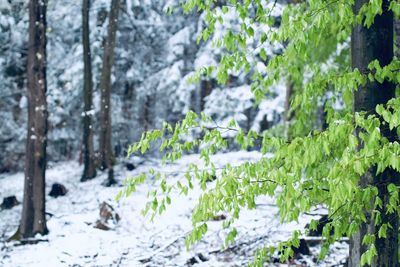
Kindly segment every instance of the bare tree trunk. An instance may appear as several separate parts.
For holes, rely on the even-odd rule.
[[[155,124],[154,120],[154,116],[151,111],[154,110],[155,100],[155,92],[154,94],[146,95],[145,102],[144,100],[143,117],[142,125],[144,126],[144,131],[147,131],[153,128],[153,124]]]
[[[397,48],[395,52],[396,52],[395,54],[399,59],[400,57],[400,19],[396,17],[394,21],[395,37],[395,47]]]
[[[90,0],[83,0],[82,7],[82,35],[83,49],[84,71],[84,101],[83,124],[83,152],[84,170],[80,181],[85,181],[94,178],[96,174],[93,141],[92,114],[93,106],[92,93],[93,89],[92,72],[90,43],[89,18]]]
[[[100,86],[101,92],[101,115],[100,148],[100,167],[103,169],[109,169],[108,181],[108,185],[115,183],[113,172],[112,168],[113,168],[114,159],[112,145],[111,109],[111,86],[112,88],[111,79],[112,67],[114,60],[114,51],[116,40],[116,35],[118,23],[118,16],[120,5],[120,0],[112,0],[110,9],[108,31],[104,47],[103,62]]]
[[[46,79],[46,10],[47,0],[30,0],[29,5],[29,34],[28,57],[28,65],[27,69],[28,77],[28,130],[26,148],[25,177],[23,205],[21,222],[19,230],[22,238],[32,237],[38,233],[43,235],[48,233],[46,225],[45,210],[45,180],[46,158],[47,113],[46,92],[47,88]]]
[[[378,254],[371,266],[387,267],[399,265],[398,258],[398,231],[399,225],[397,211],[389,215],[386,211],[386,206],[389,202],[389,194],[386,187],[390,183],[398,183],[399,177],[398,173],[391,169],[387,169],[382,173],[376,176],[376,168],[372,168],[368,173],[361,178],[360,186],[364,187],[368,185],[372,185],[378,188],[378,196],[381,198],[383,206],[380,210],[382,224],[388,223],[392,226],[387,229],[387,238],[379,238],[377,234],[379,227],[374,225],[371,211],[366,211],[366,217],[368,221],[362,225],[359,231],[351,238],[349,266],[354,267],[361,266],[360,262],[361,256],[368,248],[362,244],[363,238],[366,234],[374,234],[376,238],[375,244]],[[368,64],[377,58],[381,66],[386,66],[393,60],[393,16],[392,12],[388,10],[390,0],[383,0],[383,11],[381,15],[376,16],[374,23],[369,29],[363,25],[358,25],[353,28],[351,44],[352,54],[352,66],[365,74],[368,70]],[[382,83],[374,82],[369,82],[354,92],[354,112],[365,111],[370,112],[374,110],[377,104],[383,104],[395,96],[395,86],[387,80]],[[395,132],[391,132],[387,127],[381,127],[381,134],[389,139],[389,141],[395,141],[397,138]],[[370,1],[367,0],[355,0],[354,13],[357,14],[362,6]]]
[[[284,108],[283,120],[284,126],[284,135],[287,140],[291,140],[290,127],[290,122],[293,116],[293,114],[291,114],[291,101],[293,97],[294,91],[294,84],[293,79],[289,74],[289,76],[286,83],[286,90]],[[302,0],[288,0],[288,4],[290,4],[294,5],[302,2],[300,1]]]
[[[285,104],[284,109],[284,119],[283,117],[284,125],[284,134],[286,139],[290,140],[290,121],[292,116],[291,116],[290,112],[292,95],[293,95],[293,89],[294,85],[293,82],[289,76],[286,86]]]

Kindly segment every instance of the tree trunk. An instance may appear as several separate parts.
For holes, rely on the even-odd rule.
[[[95,161],[94,156],[93,139],[92,116],[93,105],[92,100],[92,93],[93,89],[92,74],[91,55],[90,48],[89,25],[89,18],[90,0],[83,0],[82,7],[82,35],[83,49],[84,71],[84,93],[83,91],[84,99],[83,126],[83,152],[84,170],[80,181],[85,181],[95,177],[96,175]]]
[[[400,50],[399,52],[400,46],[400,19],[396,17],[394,21],[395,37],[395,47],[397,48],[395,52],[395,54],[399,59],[400,57]]]
[[[361,256],[368,248],[362,244],[363,237],[367,234],[375,234],[376,238],[375,244],[378,255],[375,259],[372,265],[381,267],[398,266],[398,217],[396,213],[390,214],[386,214],[386,206],[388,203],[389,197],[387,189],[387,185],[392,182],[397,183],[399,177],[397,173],[391,169],[387,169],[382,173],[376,176],[376,169],[372,168],[367,174],[361,177],[360,186],[364,187],[371,184],[377,187],[384,206],[380,211],[382,218],[382,223],[390,223],[391,227],[388,228],[386,238],[378,238],[377,232],[379,225],[375,227],[374,222],[371,218],[371,211],[366,211],[366,215],[368,222],[362,225],[358,233],[351,238],[350,245],[350,252],[349,267],[361,266],[360,262]],[[366,74],[368,70],[367,65],[376,58],[382,66],[388,65],[393,59],[393,16],[392,12],[388,10],[390,0],[383,0],[383,13],[375,18],[374,24],[369,28],[362,25],[358,25],[353,28],[351,43],[352,59],[352,67],[357,69]],[[395,85],[385,80],[382,84],[377,82],[369,82],[354,93],[354,112],[365,111],[373,114],[377,104],[383,104],[395,96]],[[381,128],[381,133],[389,139],[389,141],[393,141],[397,139],[396,134],[389,131],[388,126]],[[357,14],[362,6],[370,1],[367,0],[355,0],[354,13]]]
[[[47,0],[30,0],[29,5],[29,36],[27,72],[28,76],[27,84],[28,90],[28,130],[26,148],[25,177],[23,205],[21,222],[19,230],[22,238],[32,237],[38,233],[43,235],[48,233],[46,225],[45,210],[45,180],[46,158],[47,113],[46,92],[47,88],[46,79],[46,10]]]
[[[284,134],[286,139],[289,140],[291,139],[290,134],[290,122],[292,115],[291,117],[290,111],[291,105],[291,101],[293,94],[294,85],[293,82],[289,76],[287,83],[286,84],[286,91],[284,109],[284,119],[283,117],[284,125]]]
[[[100,151],[100,164],[101,169],[109,169],[108,183],[111,184],[115,182],[114,180],[112,168],[114,159],[112,147],[111,108],[111,77],[112,67],[114,60],[114,51],[116,40],[116,34],[118,23],[118,16],[120,5],[120,0],[112,0],[111,5],[107,35],[104,47],[103,62],[100,86],[101,92],[101,112]]]

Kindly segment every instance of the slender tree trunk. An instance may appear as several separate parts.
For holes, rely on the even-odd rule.
[[[84,99],[83,126],[83,152],[84,170],[80,181],[85,181],[95,177],[96,175],[95,161],[94,156],[93,139],[92,116],[92,111],[93,107],[92,98],[93,85],[92,78],[92,72],[90,43],[89,18],[90,0],[83,0],[82,7],[82,35],[83,49],[84,71],[84,93],[83,91]]]
[[[386,206],[389,200],[389,196],[387,188],[388,183],[398,183],[399,175],[391,169],[386,169],[382,174],[376,175],[376,169],[374,168],[361,178],[360,185],[364,187],[372,184],[378,188],[379,196],[382,200],[384,207],[380,210],[382,218],[382,223],[390,223],[391,227],[388,228],[386,238],[378,238],[377,232],[379,225],[375,227],[374,222],[371,218],[371,211],[366,211],[366,215],[368,222],[362,225],[358,233],[351,238],[350,245],[350,252],[349,267],[359,267],[361,255],[366,251],[367,247],[362,244],[363,238],[366,234],[375,234],[376,238],[375,244],[378,255],[371,266],[384,267],[399,266],[398,259],[398,231],[399,225],[397,213],[389,214],[386,213]],[[358,25],[353,28],[351,45],[352,53],[352,66],[365,74],[368,70],[367,65],[376,58],[383,67],[391,62],[393,58],[393,14],[388,9],[390,0],[383,0],[383,13],[375,18],[374,24],[369,28],[362,25]],[[354,112],[362,111],[373,112],[377,104],[383,104],[395,96],[395,88],[393,83],[386,81],[382,83],[374,82],[369,82],[354,93]],[[396,134],[389,131],[388,127],[381,127],[381,133],[389,139],[389,141],[393,141],[397,139]],[[355,0],[354,13],[357,14],[362,6],[370,1],[367,0]]]
[[[32,237],[38,233],[43,235],[48,232],[46,225],[45,210],[45,180],[46,158],[47,113],[46,92],[47,88],[46,79],[46,10],[47,0],[30,0],[29,5],[29,31],[28,64],[27,68],[28,80],[28,130],[26,148],[25,177],[22,217],[19,230],[22,238]]]
[[[394,26],[396,38],[395,39],[395,47],[397,48],[395,52],[396,57],[399,58],[400,58],[400,19],[396,17],[394,21]]]
[[[154,117],[151,111],[154,110],[155,100],[155,92],[154,94],[148,95],[146,96],[143,110],[143,121],[142,123],[144,127],[144,131],[148,131],[148,130],[152,129],[153,125],[153,117]]]
[[[290,137],[290,124],[291,116],[290,112],[292,95],[293,95],[293,89],[294,85],[293,82],[290,77],[289,78],[286,85],[286,93],[285,97],[284,114],[284,119],[283,117],[284,125],[284,134],[286,139],[288,140],[292,139]]]
[[[120,5],[120,0],[112,0],[110,9],[108,31],[104,47],[103,62],[100,86],[101,92],[101,117],[100,146],[100,164],[102,169],[109,169],[108,185],[110,185],[115,182],[112,168],[114,159],[112,145],[111,109],[111,86],[112,88],[111,79],[112,67],[114,60],[114,51],[116,40],[116,35],[118,23],[118,16]]]
[[[293,97],[294,91],[294,84],[293,79],[289,74],[289,76],[286,83],[286,90],[284,108],[283,120],[284,126],[284,135],[287,140],[291,140],[292,137],[290,133],[290,122],[293,117],[293,114],[291,114],[291,101]],[[288,4],[296,5],[297,4],[301,3],[301,0],[287,0]]]

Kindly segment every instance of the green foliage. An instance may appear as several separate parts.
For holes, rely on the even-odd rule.
[[[389,140],[381,135],[380,128],[386,125],[400,133],[400,99],[396,98],[385,105],[378,105],[375,112],[371,111],[352,113],[353,92],[370,81],[382,82],[388,80],[398,84],[400,80],[400,62],[396,59],[389,65],[382,68],[377,61],[371,62],[367,73],[349,69],[349,38],[353,24],[362,23],[369,27],[373,23],[374,17],[382,12],[382,0],[372,0],[362,8],[357,16],[353,15],[352,8],[353,1],[343,0],[330,1],[320,0],[311,0],[289,5],[284,9],[280,29],[272,29],[273,19],[271,15],[276,4],[260,0],[250,1],[229,0],[225,6],[219,7],[211,0],[188,0],[182,7],[187,12],[193,9],[205,13],[207,26],[199,37],[199,41],[210,39],[218,23],[224,23],[224,15],[232,11],[238,18],[241,31],[230,31],[220,40],[215,41],[216,45],[227,49],[218,66],[204,66],[192,80],[197,80],[203,75],[215,73],[219,83],[225,83],[230,72],[240,70],[246,72],[252,71],[252,90],[259,101],[268,93],[268,88],[275,83],[290,79],[296,88],[291,107],[294,117],[292,126],[294,135],[290,142],[272,132],[257,133],[253,131],[245,132],[234,122],[221,127],[204,114],[189,112],[182,121],[173,126],[165,123],[162,129],[145,132],[139,142],[130,147],[129,154],[138,152],[145,153],[153,143],[161,142],[160,151],[164,152],[163,162],[173,162],[198,147],[205,167],[201,169],[195,165],[189,165],[182,180],[171,184],[166,175],[154,170],[136,177],[127,179],[125,188],[117,197],[129,196],[149,174],[160,180],[160,188],[150,193],[145,212],[155,215],[163,212],[171,202],[169,194],[173,189],[187,195],[197,179],[204,191],[193,211],[193,230],[186,240],[186,246],[194,244],[207,232],[207,221],[220,212],[230,214],[223,226],[228,229],[239,216],[241,209],[255,209],[255,198],[264,195],[273,196],[279,209],[282,222],[297,221],[302,213],[308,212],[318,204],[327,208],[331,222],[324,227],[323,235],[326,240],[321,250],[320,259],[325,257],[331,244],[345,235],[350,236],[357,232],[361,224],[367,221],[364,210],[372,210],[379,237],[385,237],[389,224],[381,224],[379,210],[383,206],[377,188],[371,185],[359,187],[360,177],[375,166],[377,174],[388,168],[400,171],[400,144]],[[223,167],[214,188],[208,189],[205,182],[216,174],[216,167],[210,159],[211,155],[229,148],[230,142],[222,136],[221,131],[232,131],[235,137],[233,141],[243,149],[252,148],[257,140],[260,144],[263,157],[257,162],[246,162],[239,166],[227,165]],[[248,40],[253,40],[259,44],[279,42],[287,44],[283,53],[268,60],[266,76],[254,70],[246,55],[255,52],[246,45]],[[309,120],[315,116],[317,103],[330,91],[334,96],[326,107],[329,125],[328,130],[321,132]],[[298,245],[300,232],[295,232],[292,238],[278,246],[282,260],[286,260],[293,254],[292,247]],[[376,253],[373,235],[364,237],[363,243],[370,249],[362,255],[361,264],[370,264]],[[390,203],[386,210],[391,213],[397,212],[399,188],[392,184],[387,186],[390,193]],[[255,255],[254,266],[260,266],[276,250],[263,248]],[[195,128],[203,133],[201,138],[191,140],[186,138]],[[342,111],[331,107],[338,97],[346,103]],[[238,232],[232,228],[226,239],[226,246],[233,241]],[[389,6],[397,16],[400,12],[399,3],[393,0]],[[261,49],[259,55],[262,60],[268,59],[265,50]],[[315,229],[318,222],[311,222],[311,229]],[[260,34],[256,29],[261,28],[266,29]]]

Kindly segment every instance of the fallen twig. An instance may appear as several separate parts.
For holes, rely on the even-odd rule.
[[[236,249],[242,246],[249,245],[261,240],[267,237],[269,235],[262,235],[254,239],[250,240],[235,244],[235,245],[225,248],[219,249],[215,249],[208,252],[208,254],[214,254],[223,253],[227,251],[231,251]]]
[[[47,239],[24,239],[26,240],[21,240],[14,244],[15,247],[20,246],[26,245],[30,245],[37,244],[43,242],[49,242],[49,240]]]
[[[146,263],[150,261],[152,257],[153,257],[159,253],[166,249],[182,238],[184,238],[189,232],[186,233],[172,240],[165,245],[156,250],[152,253],[149,255],[138,259],[138,261],[142,263]]]

